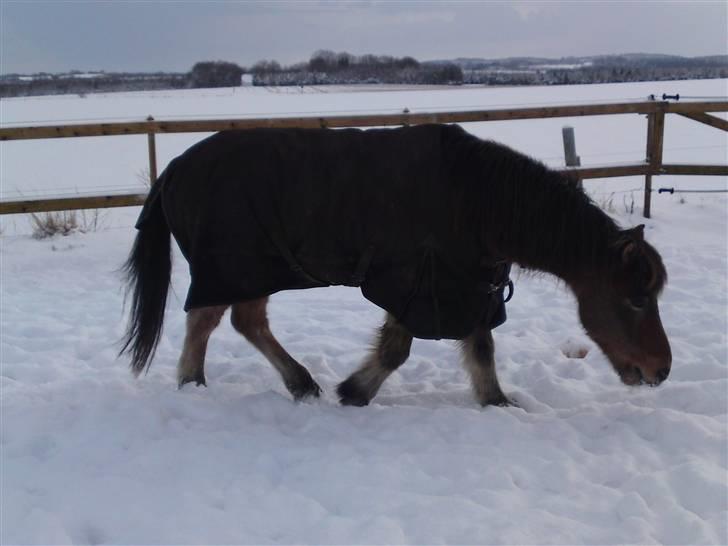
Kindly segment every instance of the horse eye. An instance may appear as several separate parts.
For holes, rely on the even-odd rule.
[[[634,297],[630,297],[628,300],[629,305],[633,308],[637,310],[642,310],[647,306],[648,302],[648,298],[644,296],[636,296]]]

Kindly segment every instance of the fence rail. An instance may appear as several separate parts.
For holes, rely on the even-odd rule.
[[[7,127],[0,128],[0,141],[84,137],[132,135],[147,135],[149,143],[149,169],[152,181],[157,177],[155,134],[207,132],[267,127],[284,128],[325,128],[398,126],[432,123],[460,123],[626,114],[640,114],[648,116],[646,159],[641,163],[594,166],[568,167],[560,171],[581,179],[632,176],[645,176],[645,198],[644,215],[650,217],[651,177],[662,174],[685,175],[713,175],[728,176],[728,165],[664,165],[662,159],[665,114],[676,114],[727,132],[728,121],[709,113],[728,111],[728,100],[703,102],[677,102],[655,101],[502,109],[448,112],[412,113],[407,111],[393,114],[255,118],[157,121],[150,117],[145,121],[84,124]],[[137,193],[120,195],[101,195],[29,200],[0,201],[0,214],[131,206],[143,203],[145,195]]]

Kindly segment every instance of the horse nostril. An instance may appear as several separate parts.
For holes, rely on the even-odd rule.
[[[666,367],[661,369],[656,373],[656,376],[659,382],[662,382],[667,379],[668,376],[670,371],[670,368]]]

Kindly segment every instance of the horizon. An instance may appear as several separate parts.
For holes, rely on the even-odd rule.
[[[728,57],[728,53],[724,53],[690,56],[672,53],[633,52],[606,53],[591,55],[568,55],[556,57],[548,57],[536,55],[524,55],[500,57],[485,57],[459,56],[450,58],[432,59],[414,59],[421,63],[468,61],[504,61],[516,59],[536,59],[548,61],[559,61],[573,59],[588,59],[604,57],[648,56],[663,57],[676,57],[686,59],[693,59],[717,57]],[[181,74],[190,72],[195,64],[199,62],[226,62],[239,64],[228,59],[201,59],[193,63],[188,70],[118,70],[108,70],[100,68],[74,68],[67,70],[55,72],[44,71],[32,72],[0,72],[0,76],[8,76],[12,75],[27,76],[42,74],[52,74],[50,75],[77,73],[86,74],[101,73],[106,74],[125,73],[152,74],[156,73],[165,74]],[[308,58],[287,64],[280,64],[284,69],[290,66],[307,62],[315,53],[314,51]],[[258,62],[264,60],[277,61],[268,57],[247,65],[238,65],[249,70]],[[336,51],[336,53],[348,53],[357,57],[370,54],[369,53],[355,54],[343,51]],[[325,48],[321,48],[315,51],[334,51]],[[395,56],[384,53],[380,56]]]

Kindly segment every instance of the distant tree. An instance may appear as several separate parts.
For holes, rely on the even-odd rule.
[[[281,65],[277,61],[273,60],[269,61],[265,60],[261,60],[254,64],[251,69],[252,73],[258,75],[263,74],[276,73],[282,71]]]
[[[453,63],[446,63],[434,66],[430,66],[423,76],[424,80],[423,83],[434,84],[462,84],[464,78],[462,69],[457,65]]]
[[[194,65],[190,73],[190,78],[191,86],[195,88],[224,87],[239,86],[241,83],[241,77],[243,73],[243,69],[236,64],[222,61],[208,61],[206,62],[199,62]]]
[[[419,68],[420,64],[417,60],[411,57],[407,56],[400,59],[397,59],[396,64],[397,68],[402,69],[412,68],[415,69]]]
[[[336,55],[336,64],[338,70],[345,70],[349,68],[353,64],[355,60],[353,56],[345,52],[341,52]]]
[[[329,72],[336,69],[338,58],[337,54],[329,50],[317,50],[312,56],[309,62],[309,70],[313,72]]]
[[[371,54],[366,54],[361,56],[358,60],[358,64],[362,65],[375,66],[378,64],[378,59],[375,55]]]

